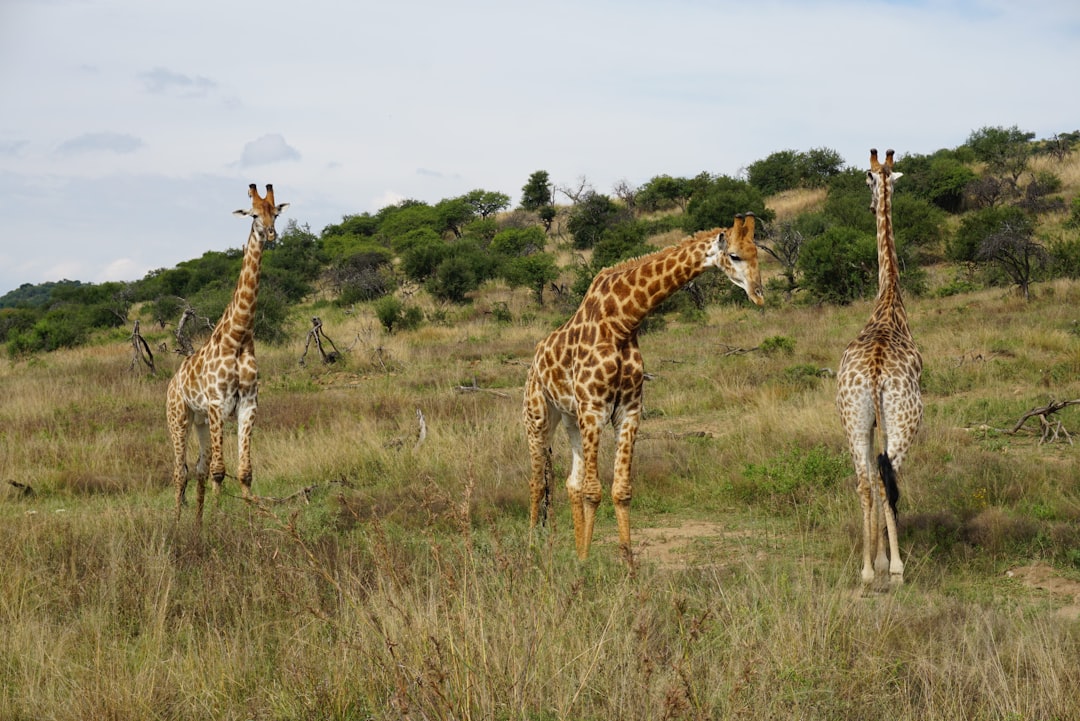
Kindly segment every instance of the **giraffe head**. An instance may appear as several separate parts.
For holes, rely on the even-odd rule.
[[[259,196],[256,184],[252,183],[249,187],[248,194],[252,201],[252,207],[248,209],[237,209],[233,214],[239,216],[249,216],[253,218],[252,230],[262,243],[275,241],[277,237],[275,221],[279,214],[288,207],[290,203],[274,204],[274,193],[272,184],[266,184],[266,194],[265,198]]]
[[[878,161],[878,152],[875,148],[870,150],[870,162],[871,168],[867,172],[866,181],[871,190],[872,195],[870,208],[871,212],[876,212],[881,198],[881,189],[887,182],[890,197],[891,196],[895,180],[904,174],[893,171],[894,157],[894,150],[890,149],[886,151],[886,159],[884,165]]]
[[[715,245],[710,253],[713,259],[712,264],[720,268],[734,284],[744,289],[749,299],[758,306],[764,305],[764,296],[758,260],[757,247],[754,242],[755,223],[756,219],[754,213],[737,214],[732,228],[720,231],[713,241]]]

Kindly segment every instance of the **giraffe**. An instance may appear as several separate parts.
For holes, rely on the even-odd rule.
[[[765,304],[754,237],[755,215],[737,215],[732,228],[701,231],[663,250],[601,270],[594,278],[574,316],[537,345],[525,387],[523,415],[531,460],[530,495],[530,533],[538,521],[541,503],[550,499],[551,443],[560,420],[565,427],[573,456],[567,483],[578,555],[583,561],[588,555],[601,489],[597,470],[599,442],[603,426],[610,421],[617,436],[611,496],[614,501],[621,551],[628,564],[634,563],[630,543],[631,460],[642,409],[644,370],[637,335],[639,324],[654,307],[707,269],[717,266],[759,306]]]
[[[920,392],[922,361],[911,334],[899,286],[899,271],[893,231],[891,208],[894,183],[902,174],[893,170],[894,150],[887,150],[885,164],[879,162],[876,148],[872,149],[867,179],[876,218],[879,273],[879,288],[871,317],[863,329],[844,351],[837,376],[837,406],[853,458],[863,519],[862,583],[869,588],[877,575],[889,574],[889,585],[895,587],[903,583],[904,565],[900,556],[896,520],[896,505],[899,497],[898,474],[921,423],[923,408]],[[874,458],[874,425],[881,431],[881,452]]]
[[[250,444],[257,404],[257,370],[254,349],[254,319],[263,247],[265,243],[276,239],[275,219],[289,204],[275,205],[273,186],[267,183],[265,198],[259,196],[256,185],[252,182],[248,192],[253,207],[234,211],[234,215],[252,217],[253,221],[244,252],[240,275],[231,300],[205,345],[183,361],[168,385],[167,400],[167,420],[174,451],[173,479],[176,495],[176,520],[179,520],[188,480],[186,445],[189,427],[194,426],[200,447],[195,473],[197,484],[196,522],[201,525],[207,473],[212,476],[215,496],[219,497],[225,470],[222,454],[224,421],[234,416],[238,423],[238,475],[244,499],[250,499],[252,475],[250,456]]]

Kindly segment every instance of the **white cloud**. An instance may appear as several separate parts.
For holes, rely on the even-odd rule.
[[[126,154],[134,152],[144,145],[142,140],[132,135],[109,132],[93,132],[80,135],[63,142],[57,149],[60,154],[67,155],[97,152],[104,152],[120,154]]]
[[[161,67],[157,67],[152,70],[140,74],[145,89],[152,94],[161,94],[174,95],[182,97],[204,97],[217,88],[217,83],[210,79],[203,76],[190,76],[172,71]]]
[[[246,168],[284,161],[299,161],[301,157],[300,153],[294,148],[288,145],[281,134],[268,134],[245,144],[241,157],[240,166]]]

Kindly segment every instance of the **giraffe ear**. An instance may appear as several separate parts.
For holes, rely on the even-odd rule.
[[[891,173],[891,176],[894,180],[899,178],[903,176],[903,172],[895,172],[895,171]]]
[[[233,211],[233,215],[240,217],[244,217],[249,216],[254,214],[248,209],[240,209]]]
[[[277,213],[280,213],[290,206],[290,203],[286,202],[287,203],[277,204],[276,209]]]

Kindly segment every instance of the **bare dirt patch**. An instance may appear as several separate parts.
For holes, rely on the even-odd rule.
[[[744,555],[747,548],[747,540],[754,538],[755,533],[747,529],[732,530],[721,523],[691,520],[672,527],[649,527],[633,529],[634,553],[637,560],[652,562],[663,568],[675,569],[703,563],[724,564]],[[764,557],[764,551],[759,551],[755,554]]]
[[[1044,563],[1037,563],[1014,568],[1006,572],[1006,576],[1018,580],[1027,587],[1045,591],[1057,599],[1067,599],[1064,605],[1056,610],[1056,615],[1066,620],[1080,620],[1080,582],[1062,577],[1052,566]]]

